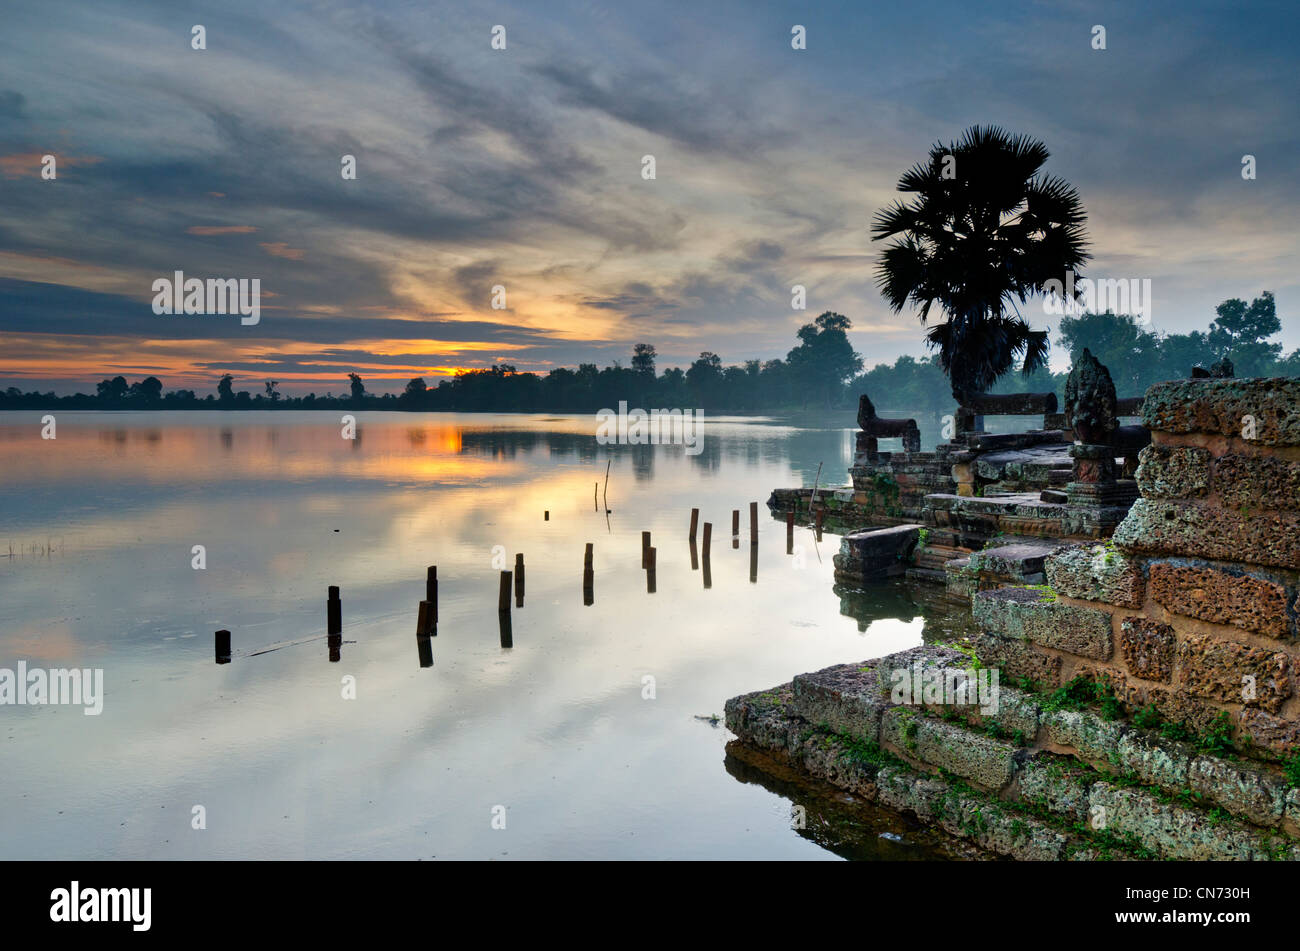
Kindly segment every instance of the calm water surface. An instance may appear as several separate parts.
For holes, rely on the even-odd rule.
[[[774,779],[724,751],[731,734],[701,718],[720,713],[727,697],[787,681],[794,673],[877,656],[921,643],[923,618],[905,593],[893,587],[841,599],[832,590],[832,558],[840,539],[798,528],[793,558],[764,504],[771,488],[811,483],[821,461],[823,483],[844,484],[852,446],[851,416],[819,430],[752,420],[709,420],[697,457],[677,447],[598,447],[592,417],[358,413],[358,439],[345,440],[332,413],[58,413],[56,440],[41,440],[40,413],[0,413],[0,667],[99,667],[105,671],[105,709],[96,718],[70,706],[0,706],[0,855],[4,858],[906,858],[930,855],[922,832],[843,808],[839,797]],[[514,649],[498,646],[496,555],[513,565],[515,552],[526,555],[526,604],[513,612]],[[421,668],[413,629],[427,565],[438,565],[441,617],[430,668]],[[714,525],[711,589],[691,567],[687,532],[691,506]],[[326,588],[342,588],[345,642],[338,663],[329,662],[324,630]],[[647,595],[640,531],[651,530],[658,551],[657,592]],[[760,537],[756,584],[750,581],[747,508],[759,501]],[[582,604],[584,543],[595,543],[594,605]],[[234,662],[214,665],[212,631],[233,631]],[[609,460],[608,516],[592,502]],[[791,829],[791,802],[808,807],[809,829]],[[731,509],[742,511],[739,548],[730,539]],[[206,830],[190,828],[195,804],[206,809]],[[206,547],[206,570],[191,568],[195,544]],[[343,678],[355,678],[356,700],[343,698]],[[262,647],[312,639],[253,657]]]

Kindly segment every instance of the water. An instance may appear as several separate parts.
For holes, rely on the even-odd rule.
[[[884,818],[859,830],[835,825],[843,809],[818,807],[819,832],[789,828],[797,786],[764,780],[724,751],[731,734],[706,720],[732,695],[786,682],[794,673],[883,655],[921,643],[923,619],[898,592],[843,601],[833,593],[831,559],[840,539],[797,528],[795,558],[785,554],[784,528],[764,506],[771,488],[811,483],[820,460],[823,483],[843,484],[852,449],[852,418],[815,430],[756,420],[708,420],[698,457],[678,447],[598,447],[592,417],[360,414],[358,440],[345,440],[332,413],[58,413],[56,440],[41,439],[40,413],[0,413],[0,666],[103,668],[104,712],[90,717],[74,706],[1,706],[0,858],[804,858],[925,856],[924,834]],[[527,599],[513,614],[513,650],[498,646],[498,567],[512,567],[516,551],[525,553]],[[438,565],[441,617],[430,668],[420,668],[414,631],[427,565]],[[691,567],[687,531],[691,506],[714,525],[711,589]],[[329,663],[324,635],[326,586],[342,589],[345,643],[338,663]],[[657,548],[657,593],[647,595],[639,533],[648,528]],[[757,584],[749,581],[748,502],[760,502]],[[595,544],[594,605],[582,605],[583,548]],[[233,631],[234,662],[213,663],[213,630]],[[592,501],[609,459],[608,516]],[[730,540],[731,509],[742,510],[739,549]],[[254,656],[258,648],[306,638],[310,641]],[[205,548],[206,570],[192,568],[196,544]],[[191,828],[196,806],[203,806],[206,829]],[[356,699],[344,699],[344,678],[354,678]],[[836,799],[823,790],[806,794],[823,805]]]

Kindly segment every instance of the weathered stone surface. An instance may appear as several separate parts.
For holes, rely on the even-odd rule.
[[[1208,702],[1191,696],[1185,690],[1177,688],[1161,688],[1139,681],[1125,684],[1122,692],[1116,690],[1128,710],[1139,710],[1151,704],[1164,721],[1177,724],[1183,724],[1194,732],[1203,733],[1212,723],[1221,709]]]
[[[870,661],[859,664],[846,664],[811,673],[796,675],[792,684],[793,710],[812,725],[823,726],[832,731],[871,741],[878,740],[881,715],[889,705],[888,690],[883,688]]]
[[[1100,444],[1105,443],[1118,424],[1116,391],[1108,369],[1093,356],[1086,346],[1075,362],[1066,380],[1064,412],[1076,439],[1082,442]]]
[[[881,715],[891,705],[892,671],[910,670],[914,667],[965,670],[970,664],[965,655],[950,648],[926,645],[856,664],[845,664],[795,676],[791,689],[792,711],[811,724],[864,740],[875,741],[879,738]]]
[[[944,564],[945,580],[945,589],[949,596],[957,600],[969,600],[979,589],[979,571],[971,568],[969,562],[969,556],[950,560]]]
[[[1139,607],[1143,600],[1144,584],[1141,571],[1135,561],[1120,551],[1098,544],[1086,544],[1058,549],[1045,562],[1044,568],[1048,584],[1060,595],[1080,599],[1133,608]]]
[[[1193,634],[1187,636],[1178,649],[1181,682],[1191,695],[1213,700],[1261,707],[1271,713],[1278,713],[1284,701],[1292,692],[1288,655],[1282,651],[1272,652],[1204,635]],[[1246,677],[1254,678],[1255,700],[1247,699],[1245,692]]]
[[[1257,836],[1230,821],[1213,823],[1206,812],[1162,802],[1149,793],[1138,789],[1117,787],[1108,782],[1097,782],[1090,787],[1090,821],[1118,834],[1130,833],[1157,851],[1161,858],[1179,860],[1266,860],[1269,856]]]
[[[861,432],[869,438],[902,438],[904,452],[913,453],[920,451],[920,434],[915,419],[883,419],[878,416],[874,407],[866,394],[861,394],[859,403],[858,421]]]
[[[920,820],[938,825],[950,834],[969,839],[990,851],[1026,861],[1050,861],[1063,859],[1070,838],[1033,816],[1020,816],[995,807],[985,797],[956,795],[948,784],[937,778],[922,777],[887,767],[877,777],[879,801],[897,810],[914,814]]]
[[[991,790],[999,790],[1010,781],[1015,771],[1015,759],[1018,747],[974,732],[969,729],[926,716],[915,708],[893,707],[885,712],[881,724],[881,741],[930,765],[942,768]]]
[[[1287,610],[1287,590],[1282,584],[1241,571],[1172,563],[1152,563],[1149,572],[1153,599],[1171,612],[1216,623],[1227,624],[1275,637],[1283,637],[1289,633],[1290,621]]]
[[[973,637],[977,654],[983,664],[1001,669],[1004,679],[1025,677],[1042,687],[1054,688],[1060,685],[1061,657],[1042,652],[1029,642],[1005,638],[980,632]]]
[[[1214,488],[1223,504],[1234,508],[1256,511],[1263,509],[1300,509],[1300,464],[1268,456],[1247,456],[1239,454],[1226,454],[1215,459],[1212,467]]]
[[[976,473],[980,478],[991,481],[1008,480],[1012,482],[1027,482],[1037,484],[1050,484],[1053,471],[1059,469],[1069,469],[1071,464],[1067,446],[1061,444],[1044,447],[1040,446],[1026,449],[991,452],[979,456],[974,464]]]
[[[1043,579],[1044,561],[1056,546],[1054,542],[1044,541],[1039,543],[1022,542],[985,549],[971,554],[968,563],[971,568],[982,575],[1026,583],[1040,583]]]
[[[1143,679],[1159,681],[1169,681],[1172,671],[1176,641],[1173,627],[1147,618],[1129,617],[1122,620],[1120,639],[1122,653],[1130,673]]]
[[[1262,826],[1275,826],[1280,823],[1284,810],[1288,791],[1284,781],[1279,777],[1252,766],[1243,765],[1212,756],[1203,756],[1195,759],[1190,765],[1188,780],[1191,789],[1223,807],[1232,814]]]
[[[833,559],[837,575],[842,578],[864,580],[881,578],[902,574],[906,569],[909,558],[919,539],[920,525],[910,524],[847,534],[841,540],[840,552]]]
[[[1264,446],[1300,445],[1300,378],[1253,378],[1241,379],[1190,381],[1173,381],[1157,384],[1147,390],[1142,411],[1143,422],[1149,429],[1176,434],[1200,433],[1240,437],[1248,430],[1245,418],[1249,415],[1254,423],[1254,442]]]
[[[789,724],[792,707],[792,692],[790,684],[785,684],[767,691],[759,691],[728,699],[724,706],[725,721],[727,728],[737,735],[743,735],[751,744],[770,750],[788,750],[790,746]]]
[[[1184,788],[1187,784],[1190,765],[1194,756],[1192,749],[1187,745],[1163,739],[1146,731],[1130,730],[1120,736],[1116,748],[1119,770],[1131,772],[1145,783],[1175,790]]]
[[[1210,453],[1206,449],[1190,447],[1175,447],[1150,445],[1140,452],[1140,464],[1136,474],[1136,481],[1143,496],[1147,498],[1182,499],[1205,496],[1210,484]]]
[[[1019,732],[1026,743],[1032,743],[1037,739],[1041,718],[1041,712],[1034,696],[1012,687],[999,683],[998,688],[998,702],[996,711],[985,714],[976,709],[968,717],[976,725],[983,725],[994,720],[1006,734],[1013,735]]]
[[[1114,544],[1127,551],[1186,556],[1300,569],[1300,512],[1271,512],[1245,517],[1234,511],[1191,502],[1138,499],[1115,531]]]
[[[1288,754],[1300,745],[1300,724],[1293,720],[1281,717],[1255,707],[1244,707],[1237,715],[1238,729],[1252,740],[1256,745],[1279,753]]]
[[[1080,821],[1087,818],[1088,804],[1089,772],[1066,757],[1056,757],[1049,754],[1040,754],[1026,760],[1020,767],[1017,776],[1020,798],[1030,802],[1044,805],[1050,810]]]
[[[972,604],[973,616],[984,632],[1010,639],[1025,639],[1041,645],[1100,660],[1108,660],[1113,654],[1111,614],[1094,608],[1070,605],[1039,589],[1007,587],[975,594]]]
[[[1126,728],[1118,721],[1108,721],[1091,712],[1062,710],[1046,713],[1043,718],[1043,725],[1047,739],[1050,743],[1075,750],[1086,760],[1108,764],[1113,753],[1117,750],[1120,739]]]

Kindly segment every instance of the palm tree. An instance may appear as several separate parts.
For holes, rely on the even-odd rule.
[[[1083,224],[1086,217],[1077,191],[1064,180],[1040,172],[1050,153],[1042,142],[1027,136],[1012,136],[997,127],[973,126],[955,143],[934,145],[927,164],[919,163],[901,176],[897,189],[917,196],[876,213],[872,240],[897,237],[884,251],[876,274],[880,290],[896,314],[911,300],[923,325],[936,302],[949,319],[927,330],[927,344],[939,350],[940,363],[950,380],[955,398],[988,390],[1019,359],[1026,374],[1045,366],[1049,344],[1046,331],[1033,331],[1015,308],[1052,279],[1062,283],[1066,270],[1076,271],[1088,258]]]

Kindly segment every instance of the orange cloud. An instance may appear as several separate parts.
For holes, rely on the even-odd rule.
[[[301,249],[295,249],[288,247],[287,243],[283,242],[263,242],[259,245],[273,256],[281,257],[293,260],[302,260],[305,255],[305,251]]]
[[[187,229],[187,233],[195,235],[215,235],[254,233],[258,230],[255,226],[192,226]]]

